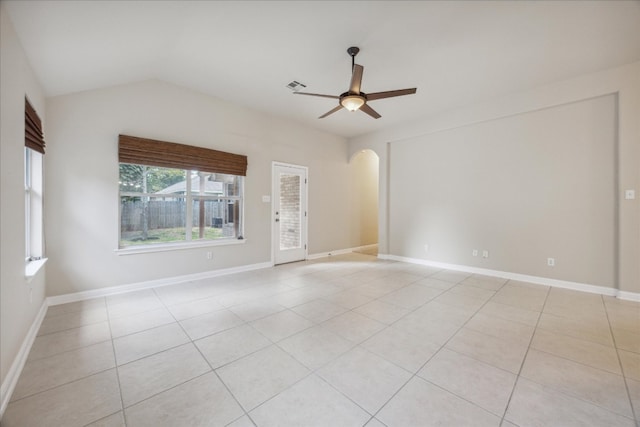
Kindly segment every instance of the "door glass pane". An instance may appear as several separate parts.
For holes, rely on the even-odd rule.
[[[301,220],[301,177],[298,175],[281,173],[280,176],[280,211],[279,215],[280,221],[280,250],[300,248]]]

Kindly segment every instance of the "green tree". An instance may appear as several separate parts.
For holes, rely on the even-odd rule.
[[[164,168],[159,167],[120,163],[119,167],[120,173],[120,191],[129,192],[139,192],[154,193],[175,184],[185,180],[185,171],[180,169]],[[146,177],[146,189],[144,186],[144,181]]]
[[[172,185],[185,180],[185,171],[178,169],[161,168],[155,167],[149,167],[147,171],[147,180],[148,192],[153,193],[160,191]]]

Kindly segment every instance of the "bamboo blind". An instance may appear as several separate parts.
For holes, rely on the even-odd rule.
[[[247,164],[247,156],[235,154],[215,150],[192,146],[125,135],[119,135],[119,162],[126,163],[175,168],[215,173],[221,173],[246,176]]]
[[[25,146],[43,154],[45,153],[45,143],[42,128],[42,123],[35,110],[29,102],[27,98],[25,98]]]

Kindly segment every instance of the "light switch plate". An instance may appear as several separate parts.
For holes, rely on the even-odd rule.
[[[629,189],[630,190],[625,190],[625,199],[627,200],[631,200],[635,199],[635,190]]]
[[[263,195],[262,198],[262,202],[267,203],[269,203],[271,201],[271,197],[268,195]]]

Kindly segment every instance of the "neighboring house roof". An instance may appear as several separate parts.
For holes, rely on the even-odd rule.
[[[186,193],[186,180],[184,180],[156,192],[155,194],[175,194]],[[205,194],[223,194],[223,183],[216,181],[211,181],[207,179],[205,181]],[[200,176],[194,176],[191,180],[191,189],[192,193],[200,193]]]

